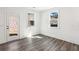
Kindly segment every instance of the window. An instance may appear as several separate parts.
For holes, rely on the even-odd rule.
[[[50,27],[58,27],[58,21],[59,17],[58,19],[59,14],[58,16],[59,11],[57,10],[53,10],[50,14]]]
[[[28,26],[34,26],[34,13],[28,13]]]

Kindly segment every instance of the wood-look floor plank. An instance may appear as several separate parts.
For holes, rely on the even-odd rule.
[[[38,34],[40,35],[36,35],[34,36],[39,36],[42,38],[36,38],[38,37],[32,38],[25,38],[20,40],[16,40],[2,44],[0,44],[0,51],[79,51],[79,45],[67,42],[59,39],[50,37],[44,35]]]

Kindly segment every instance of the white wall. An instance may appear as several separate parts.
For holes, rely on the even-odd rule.
[[[15,14],[19,14],[17,15],[20,16],[20,38],[24,38],[27,37],[28,26],[26,25],[28,25],[27,22],[27,14],[28,12],[32,12],[35,13],[35,25],[30,29],[33,30],[33,35],[38,34],[39,34],[39,12],[25,8],[22,8],[10,7],[11,8],[7,7],[5,8],[0,8],[0,19],[1,17],[0,22],[0,43],[2,43],[7,42],[6,35],[6,18],[7,14],[11,13],[10,12]]]
[[[6,42],[6,38],[5,33],[6,35],[5,30],[5,14],[6,16],[5,12],[5,8],[0,8],[0,43],[2,43]]]
[[[74,8],[69,8],[65,7],[67,8],[61,7],[63,8],[54,8],[47,11],[42,12],[41,15],[41,23],[42,21],[41,29],[41,33],[45,35],[57,38],[70,42],[77,44],[79,44],[79,8],[76,8],[72,7]],[[59,27],[57,28],[50,27],[50,23],[49,19],[50,21],[49,17],[49,13],[53,11],[54,10],[57,9],[60,11],[59,15],[60,13],[58,21],[59,23]]]
[[[38,34],[39,34],[39,12],[25,8],[7,8],[8,11],[11,12],[9,11],[16,13],[17,12],[19,14],[20,18],[20,38],[24,38],[28,36],[27,35],[29,31],[30,28],[28,26],[28,22],[27,24],[28,20],[27,17],[27,13],[29,13],[30,12],[35,14],[35,20],[34,18],[35,24],[32,28],[31,26],[31,30],[33,31],[31,31],[33,35]]]
[[[20,20],[20,37],[23,38],[27,37],[30,32],[31,32],[32,36],[33,35],[39,34],[39,12],[31,10],[25,9],[24,9],[22,13],[21,11],[20,17],[21,15]],[[35,14],[34,21],[34,26],[30,27],[28,27],[28,24],[27,13],[30,13],[28,12],[33,13]]]

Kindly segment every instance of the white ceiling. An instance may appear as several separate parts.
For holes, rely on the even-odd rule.
[[[42,11],[47,10],[53,8],[51,7],[28,7],[28,9],[30,9],[38,11]]]

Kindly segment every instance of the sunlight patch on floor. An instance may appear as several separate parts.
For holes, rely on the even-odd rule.
[[[38,36],[34,36],[31,38],[42,38],[44,37]]]
[[[38,36],[30,36],[27,38],[32,38],[30,39],[35,38],[39,38],[40,39],[44,37]]]

